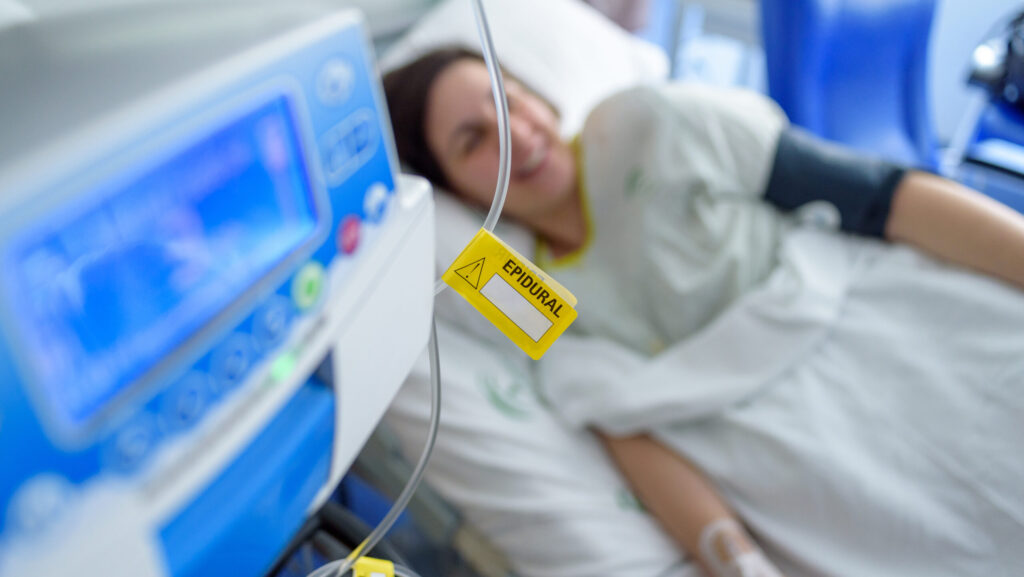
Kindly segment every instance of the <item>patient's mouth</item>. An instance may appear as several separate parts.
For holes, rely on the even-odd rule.
[[[545,144],[535,147],[527,159],[519,168],[516,172],[517,178],[528,178],[537,172],[543,166],[548,155],[548,148]]]

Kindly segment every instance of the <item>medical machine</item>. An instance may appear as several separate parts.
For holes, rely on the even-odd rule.
[[[324,502],[345,472],[427,342],[433,301],[433,209],[426,181],[396,175],[397,164],[373,56],[358,13],[315,4],[188,3],[113,8],[18,25],[0,33],[0,456],[0,576],[260,576],[273,565],[308,514]]]
[[[1024,92],[1024,13],[1017,11],[1001,27],[996,36],[977,46],[972,55],[969,84],[982,89],[961,122],[960,132],[951,147],[955,176],[963,182],[1024,213]]]

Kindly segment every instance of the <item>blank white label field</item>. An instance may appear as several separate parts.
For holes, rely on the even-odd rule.
[[[537,343],[553,324],[529,301],[523,296],[511,285],[496,273],[479,291],[486,298]]]

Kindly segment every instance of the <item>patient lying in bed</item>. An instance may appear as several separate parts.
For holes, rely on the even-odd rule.
[[[708,351],[729,351],[720,367],[734,381],[725,387],[683,386],[679,402],[666,402],[644,411],[618,410],[614,401],[592,415],[574,415],[579,424],[596,425],[618,435],[644,433],[660,422],[676,422],[716,412],[756,393],[773,373],[817,345],[835,323],[845,296],[876,247],[847,246],[828,237],[794,233],[792,220],[782,213],[822,199],[839,208],[839,226],[846,232],[916,245],[920,249],[1024,286],[1024,219],[1000,205],[941,178],[854,156],[786,128],[785,117],[768,101],[754,94],[687,86],[669,86],[628,91],[601,104],[592,114],[575,145],[559,138],[555,111],[514,80],[509,83],[513,170],[505,213],[537,236],[540,260],[581,298],[579,329],[603,340],[575,347],[572,357],[556,350],[550,362],[562,365],[547,378],[583,398],[598,398],[597,389],[635,389],[649,382],[682,381],[692,366],[679,359],[694,355],[692,341],[717,341]],[[400,156],[413,167],[470,204],[488,205],[497,170],[497,138],[486,70],[479,58],[460,49],[434,52],[385,77]],[[642,499],[678,542],[715,575],[778,575],[709,484],[689,464],[645,435],[626,437],[602,436],[609,450]],[[723,328],[718,317],[742,318]]]
[[[973,526],[990,542],[990,527],[954,513],[980,508],[975,500],[941,497],[943,491],[1020,503],[1019,495],[982,477],[965,492],[937,480],[960,478],[932,450],[938,435],[929,415],[973,423],[982,404],[962,403],[968,399],[1001,398],[999,414],[1019,416],[984,430],[995,438],[1019,438],[1020,406],[1003,398],[1020,349],[1019,292],[980,277],[940,267],[905,250],[794,226],[793,216],[779,218],[756,197],[765,194],[779,142],[768,128],[777,114],[770,105],[754,105],[763,121],[700,124],[723,114],[662,115],[656,125],[704,129],[715,146],[687,151],[712,153],[696,162],[690,156],[661,158],[663,169],[696,167],[698,187],[714,183],[696,194],[659,196],[658,169],[623,170],[618,156],[596,164],[622,182],[618,201],[666,208],[597,224],[600,234],[593,238],[595,214],[619,214],[596,206],[545,225],[540,251],[557,277],[580,276],[573,288],[597,308],[582,318],[614,321],[587,327],[590,337],[567,337],[541,365],[543,385],[561,418],[578,427],[593,425],[621,436],[648,431],[665,445],[640,437],[619,458],[637,455],[637,442],[657,456],[657,462],[692,474],[697,487],[703,480],[674,454],[686,455],[708,476],[786,574],[907,574],[971,574],[1012,565],[1014,558],[987,557],[991,566],[961,564],[984,549],[964,529]],[[478,449],[447,456],[433,479],[460,489],[448,493],[501,544],[520,553],[516,566],[526,574],[581,575],[608,573],[609,548],[584,539],[578,517],[593,519],[600,507],[559,506],[549,497],[555,478],[567,486],[560,501],[578,502],[581,484],[609,487],[616,482],[595,472],[599,455],[555,441],[561,434],[532,400],[523,408],[532,380],[518,358],[498,357],[478,346],[471,353],[449,358],[447,374],[464,369],[479,381],[474,387],[502,413],[465,441]],[[643,257],[624,265],[656,274],[635,292],[675,290],[708,262],[725,262],[724,269],[696,276],[706,288],[677,299],[628,297],[631,286],[587,282],[586,273],[601,279],[601,244],[640,247]],[[862,227],[861,233],[886,236],[893,210],[896,187],[928,176],[874,163],[866,178],[871,201],[841,211],[840,225]],[[658,574],[672,563],[657,536],[643,530],[610,565],[629,574]],[[921,335],[951,333],[948,311],[976,309],[963,297],[965,277],[997,314],[964,316],[978,320],[964,338],[930,341]],[[517,163],[523,177],[542,175],[549,186],[573,171],[550,172],[543,145],[553,143],[550,129],[530,142],[536,150]],[[1014,473],[1003,444],[990,441],[963,462],[1001,464],[1003,473]],[[528,419],[516,434],[521,449],[484,450],[512,437],[497,421]],[[690,257],[684,269],[659,270],[653,257],[675,251]],[[675,223],[703,233],[699,251],[673,237]],[[514,489],[486,472],[515,472],[534,471]],[[539,500],[484,501],[494,486]],[[952,370],[958,356],[975,369],[994,358],[1001,372]],[[538,471],[536,454],[556,454],[572,464],[561,473],[549,460]],[[992,342],[975,342],[980,329],[1005,337],[1005,347],[992,352]],[[400,398],[395,410],[406,427],[419,414]],[[475,148],[480,123],[461,132],[463,151]],[[585,179],[588,203],[611,178]],[[640,526],[606,507],[607,526]],[[645,143],[618,138],[614,144],[641,159],[657,159],[629,147]],[[470,412],[465,390],[445,415]],[[472,168],[454,175],[489,182],[478,190],[489,194],[494,179],[473,174]],[[476,426],[465,418],[449,424],[453,436]],[[682,499],[681,508],[712,502],[725,509],[721,500]],[[636,221],[657,224],[642,243]],[[547,443],[529,444],[528,426],[546,436]],[[475,346],[451,333],[447,343],[453,348]],[[991,524],[1014,518],[1010,513],[985,516]],[[943,402],[921,403],[921,393],[930,391]],[[440,165],[430,176],[453,185]],[[699,170],[734,162],[741,170]],[[557,559],[545,543],[565,544]],[[573,252],[592,261],[574,268]],[[961,402],[964,415],[949,415],[947,409]],[[585,251],[571,250],[583,230]],[[805,152],[797,135],[791,158]],[[553,196],[531,197],[535,201],[559,200],[557,184]],[[1015,254],[1013,235],[1001,258]],[[715,92],[700,110],[716,109]],[[910,431],[927,430],[923,446]],[[675,486],[668,493],[669,500],[686,494]],[[1016,267],[1004,260],[990,272]],[[576,560],[574,568],[558,563],[561,558]],[[632,326],[617,326],[622,318],[636,320]],[[924,497],[908,499],[911,486]],[[666,302],[678,315],[663,314]],[[517,366],[514,379],[503,368]],[[964,435],[978,442],[989,435]],[[593,564],[578,562],[589,553]]]

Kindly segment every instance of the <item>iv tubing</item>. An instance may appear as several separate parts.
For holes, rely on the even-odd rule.
[[[429,355],[431,391],[431,418],[424,449],[405,487],[385,517],[368,537],[345,558],[325,565],[312,573],[307,577],[327,577],[331,575],[341,577],[348,572],[358,559],[373,548],[391,527],[411,499],[421,479],[434,445],[439,425],[441,394],[439,353],[437,343],[436,323],[432,321],[428,347]]]
[[[497,123],[499,143],[499,170],[495,193],[490,208],[483,225],[484,229],[492,232],[499,219],[507,194],[511,168],[511,144],[509,130],[509,112],[501,68],[497,60],[489,27],[481,0],[472,0],[476,20],[476,24],[485,62],[490,76],[492,93],[497,113]],[[434,294],[440,294],[447,285],[439,278],[435,283]]]
[[[312,573],[307,577],[342,577],[350,571],[355,562],[378,543],[395,522],[410,500],[419,484],[435,443],[440,417],[440,365],[436,331],[436,322],[432,320],[430,338],[428,343],[431,390],[431,415],[427,438],[423,451],[406,485],[385,517],[369,536],[347,557],[327,564]],[[489,212],[482,227],[491,232],[500,217],[506,197],[510,177],[511,157],[511,143],[508,129],[509,114],[502,74],[496,58],[491,35],[481,0],[472,0],[476,21],[484,58],[490,76],[492,93],[497,111],[497,123],[499,143],[499,170],[495,193]],[[434,289],[435,296],[441,293],[447,285],[439,278]]]

